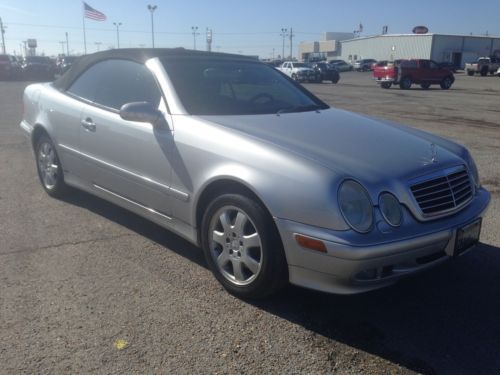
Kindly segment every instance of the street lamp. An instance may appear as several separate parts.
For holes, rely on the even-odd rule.
[[[287,30],[286,28],[282,28],[281,30],[282,42],[282,60],[286,59],[284,57],[285,44],[285,40],[287,36]]]
[[[119,33],[119,27],[123,24],[120,22],[113,22],[113,24],[116,28],[117,40],[117,48],[120,48]]]
[[[194,50],[196,50],[196,39],[197,35],[199,35],[198,31],[197,33],[198,28],[197,26],[193,26],[191,27],[192,31],[194,44]]]
[[[154,21],[153,14],[157,7],[156,5],[148,5],[147,7],[151,14],[151,24],[152,42],[152,47],[155,48],[154,35]]]

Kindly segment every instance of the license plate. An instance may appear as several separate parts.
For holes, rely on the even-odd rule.
[[[480,233],[481,229],[481,219],[479,219],[457,230],[456,239],[455,244],[454,255],[457,256],[479,242]]]

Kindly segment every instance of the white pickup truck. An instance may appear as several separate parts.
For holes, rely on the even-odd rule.
[[[293,79],[300,82],[317,82],[317,75],[315,71],[309,67],[305,63],[301,63],[292,61],[283,62],[281,66],[277,68],[279,70]]]
[[[465,70],[469,76],[473,76],[475,73],[479,73],[481,76],[485,76],[489,73],[494,75],[500,67],[500,58],[493,56],[488,57],[481,57],[474,63],[465,63]]]

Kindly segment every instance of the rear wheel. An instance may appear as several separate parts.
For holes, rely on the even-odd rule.
[[[218,197],[208,206],[202,221],[202,245],[207,262],[218,281],[231,293],[244,298],[262,298],[275,292],[285,285],[288,279],[287,274],[287,265],[280,238],[269,215],[261,205],[247,197],[236,194],[227,194]]]
[[[488,73],[488,67],[483,67],[480,72],[481,77],[482,76],[486,76]]]
[[[446,77],[441,81],[440,85],[443,90],[447,90],[448,89],[452,86],[453,82],[453,81],[450,77]]]
[[[469,76],[473,76],[475,72],[472,70],[468,70],[467,73]]]
[[[426,90],[430,88],[431,84],[430,86],[430,83],[423,83],[420,85],[422,89]]]
[[[406,90],[411,88],[412,82],[410,78],[409,77],[405,77],[401,79],[400,84],[400,88]]]
[[[381,87],[385,89],[389,89],[392,85],[392,83],[390,82],[383,82],[382,84],[381,82]]]
[[[38,139],[35,146],[36,164],[40,181],[44,189],[50,196],[57,197],[61,197],[67,191],[67,187],[65,183],[61,164],[53,143],[49,137],[45,135],[41,135]]]

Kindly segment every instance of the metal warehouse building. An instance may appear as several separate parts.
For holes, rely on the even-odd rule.
[[[478,57],[494,55],[500,55],[500,37],[433,34],[389,34],[345,40],[341,42],[341,58],[350,62],[361,59],[368,58],[379,60],[387,60],[417,58],[430,59],[440,62],[452,62],[457,66],[463,68],[466,63],[476,61]]]

